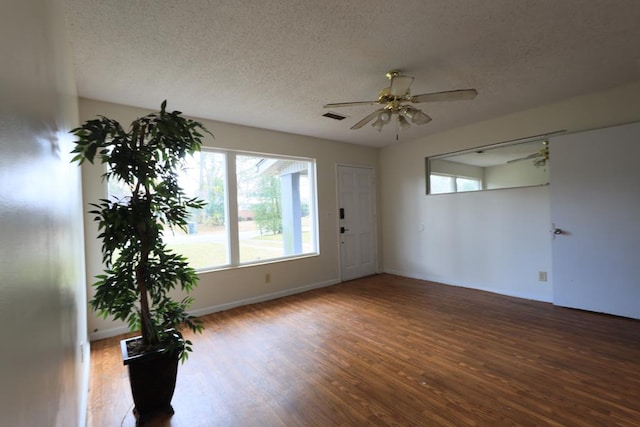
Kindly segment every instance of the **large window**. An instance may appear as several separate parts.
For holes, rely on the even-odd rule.
[[[191,158],[179,181],[189,196],[197,196],[208,202],[204,209],[193,212],[186,233],[180,230],[165,231],[165,240],[168,246],[187,257],[193,267],[200,270],[269,261],[318,252],[316,208],[315,161],[303,158],[289,158],[258,154],[203,150]]]

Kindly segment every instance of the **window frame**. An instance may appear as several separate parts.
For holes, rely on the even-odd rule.
[[[200,156],[208,154],[221,154],[223,158],[223,171],[224,205],[225,222],[224,227],[226,236],[226,262],[221,264],[193,267],[198,273],[270,263],[282,262],[293,259],[320,256],[317,179],[317,167],[315,158],[285,155],[209,147],[201,147]],[[240,262],[240,253],[239,214],[236,160],[238,156],[264,157],[269,159],[304,162],[308,165],[307,174],[309,213],[310,218],[309,225],[312,238],[312,250],[305,252],[290,255]],[[118,198],[118,193],[112,194],[109,189],[112,185],[115,189],[119,184],[105,181],[104,190],[108,199],[114,196]],[[169,228],[164,233],[174,233]],[[104,165],[105,171],[109,165]],[[164,241],[171,246],[171,242]]]
[[[226,220],[225,225],[227,241],[227,264],[199,267],[195,268],[198,273],[230,268],[235,268],[268,263],[274,263],[299,258],[320,256],[318,212],[317,173],[316,159],[308,157],[284,155],[251,151],[202,147],[201,153],[218,153],[224,155],[225,171],[224,187],[225,191],[225,210]],[[242,262],[240,258],[239,211],[236,160],[238,156],[251,156],[282,160],[299,161],[308,163],[309,210],[312,239],[312,251],[259,260],[246,261]]]
[[[475,177],[471,177],[460,175],[447,174],[445,173],[431,172],[428,176],[428,183],[429,181],[427,192],[428,195],[448,194],[480,191],[483,190],[483,183],[482,179]],[[450,178],[452,187],[451,191],[447,192],[432,192],[432,187],[431,178],[434,177],[443,177]],[[476,190],[458,190],[459,184],[457,179],[462,179],[478,183],[479,188]]]

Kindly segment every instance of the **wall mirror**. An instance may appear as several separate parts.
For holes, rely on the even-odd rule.
[[[427,194],[437,194],[489,190],[505,188],[542,185],[549,184],[549,136],[563,131],[557,131],[552,133],[530,137],[452,153],[430,157],[426,157],[427,185]]]

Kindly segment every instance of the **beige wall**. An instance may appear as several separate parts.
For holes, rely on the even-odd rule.
[[[0,162],[0,322],[4,327],[0,357],[0,425],[16,427],[49,426],[81,426],[85,424],[89,355],[87,341],[80,170],[70,163],[72,144],[68,131],[77,125],[77,102],[70,51],[67,41],[62,0],[3,0],[0,18]]]
[[[384,271],[446,283],[551,302],[553,294],[551,256],[549,186],[456,194],[425,195],[425,175],[424,158],[563,129],[574,132],[631,122],[640,120],[640,83],[636,83],[477,123],[410,142],[389,146],[381,151],[380,182]],[[538,282],[538,271],[548,271],[549,282]],[[602,153],[593,153],[595,163]],[[553,156],[549,166],[553,174]]]
[[[193,313],[200,314],[316,287],[339,283],[339,254],[336,181],[336,169],[338,164],[378,167],[377,149],[289,134],[223,123],[201,120],[214,133],[215,139],[207,137],[205,146],[274,154],[308,157],[316,159],[318,198],[318,211],[320,255],[267,264],[225,269],[201,273],[199,288],[192,294],[197,300],[192,307]],[[80,117],[82,122],[101,114],[127,124],[137,117],[147,114],[148,110],[106,103],[85,99],[80,99]],[[95,226],[90,217],[86,215],[87,249],[87,268],[88,282],[93,283],[92,277],[101,272],[100,249],[96,236]],[[85,202],[105,196],[105,189],[99,178],[101,167],[87,166],[83,171]],[[98,318],[91,312],[89,318],[89,330],[93,338],[108,336],[125,330],[122,324]],[[167,108],[181,110],[181,106],[173,105],[169,99]],[[265,283],[265,273],[270,273],[270,283]],[[162,100],[158,100],[158,109]]]

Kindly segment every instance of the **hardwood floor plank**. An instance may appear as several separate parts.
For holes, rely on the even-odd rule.
[[[203,317],[205,334],[190,337],[195,351],[180,368],[173,403],[176,415],[155,420],[154,426],[394,426],[640,426],[640,321],[561,308],[548,304],[384,274],[259,304],[237,308]],[[118,337],[92,343],[88,426],[135,426],[127,374],[119,355]]]

